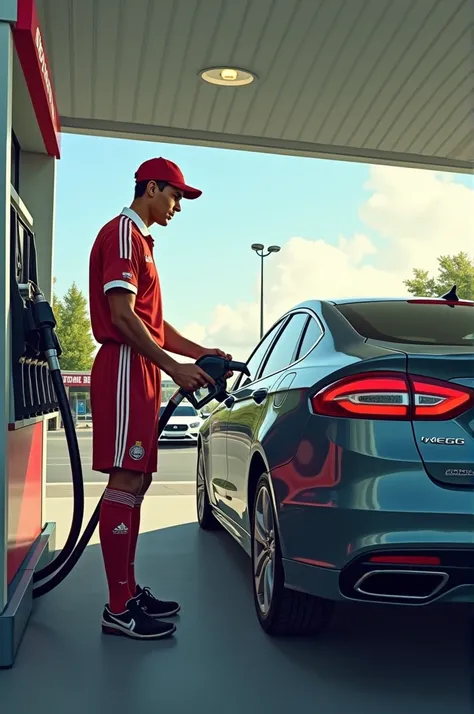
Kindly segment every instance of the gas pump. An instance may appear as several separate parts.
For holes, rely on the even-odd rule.
[[[10,340],[6,368],[9,379],[9,389],[5,396],[8,407],[8,425],[4,436],[6,471],[0,475],[4,478],[6,499],[1,521],[4,531],[1,556],[3,599],[0,609],[0,666],[8,666],[13,659],[31,610],[34,571],[49,561],[54,550],[54,524],[44,524],[44,485],[43,476],[45,437],[49,417],[57,414],[58,406],[57,390],[36,330],[33,310],[35,293],[38,280],[38,267],[33,217],[12,185],[10,191],[10,223],[9,302]],[[79,513],[81,508],[80,492],[77,488],[78,507]]]

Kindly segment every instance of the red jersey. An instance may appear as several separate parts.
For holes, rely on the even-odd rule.
[[[161,290],[158,273],[154,262],[153,253],[154,242],[145,224],[135,211],[125,207],[121,214],[110,221],[100,230],[91,251],[89,267],[89,297],[92,332],[97,343],[114,342],[122,344],[124,340],[119,330],[113,325],[106,292],[111,289],[119,287],[128,290],[136,295],[135,311],[148,329],[158,346],[163,347],[164,341],[164,326]]]

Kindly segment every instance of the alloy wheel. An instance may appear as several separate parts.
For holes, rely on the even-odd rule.
[[[270,494],[266,487],[262,486],[257,496],[254,514],[254,536],[253,540],[254,556],[254,576],[256,597],[262,615],[268,615],[272,602],[274,588],[275,568],[275,524],[272,504]]]
[[[205,503],[205,482],[202,452],[200,450],[199,454],[197,468],[197,481],[196,485],[197,491],[197,503],[198,517],[201,522],[203,520]]]

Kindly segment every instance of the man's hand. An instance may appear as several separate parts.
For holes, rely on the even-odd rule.
[[[231,361],[232,359],[232,355],[228,354],[217,348],[204,348],[203,346],[200,357],[210,355],[214,356],[218,356],[226,360]],[[226,379],[230,378],[234,372],[230,371],[225,374]]]
[[[209,384],[214,385],[215,383],[214,379],[205,372],[198,366],[194,364],[188,364],[176,363],[176,365],[169,373],[169,375],[176,384],[187,391],[191,392],[202,386],[205,386]]]
[[[212,355],[219,356],[226,360],[231,361],[232,359],[232,355],[228,354],[217,348],[205,348],[203,347],[201,351],[201,355],[200,356]]]

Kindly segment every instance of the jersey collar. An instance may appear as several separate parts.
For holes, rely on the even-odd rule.
[[[143,221],[139,215],[133,210],[130,208],[126,207],[122,210],[121,214],[126,216],[132,220],[138,228],[142,234],[142,235],[147,237],[151,235],[148,228]]]

